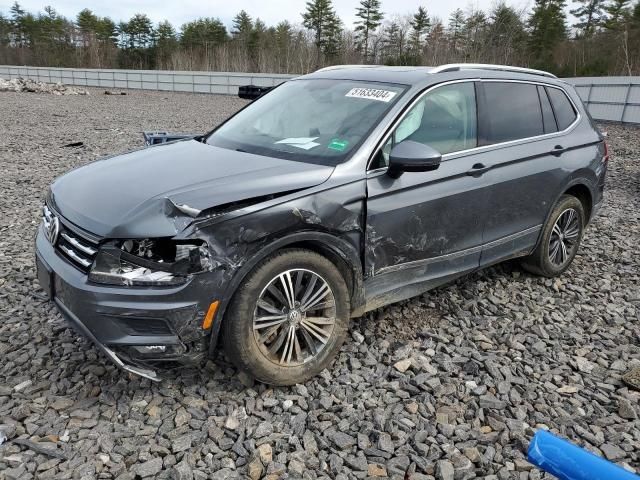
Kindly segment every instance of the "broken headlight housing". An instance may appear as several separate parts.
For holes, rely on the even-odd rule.
[[[185,283],[191,275],[208,270],[211,264],[208,247],[204,242],[196,241],[187,241],[181,242],[168,239],[143,239],[141,240],[123,240],[113,241],[102,245],[89,274],[89,280],[96,283],[125,286],[175,286]]]

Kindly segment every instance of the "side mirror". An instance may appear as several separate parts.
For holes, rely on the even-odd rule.
[[[439,167],[442,157],[441,153],[429,146],[421,143],[409,140],[405,140],[394,147],[390,153],[388,174],[393,178],[397,178],[404,172],[422,172],[435,170]]]

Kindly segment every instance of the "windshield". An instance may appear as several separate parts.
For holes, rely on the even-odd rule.
[[[230,149],[274,157],[333,166],[345,160],[362,142],[404,91],[404,86],[343,80],[309,80],[290,81],[273,90],[244,109],[212,133],[207,140],[208,144]]]

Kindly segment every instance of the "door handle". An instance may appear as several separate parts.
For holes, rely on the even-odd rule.
[[[485,165],[481,163],[477,163],[473,165],[471,170],[467,171],[467,175],[476,177],[480,176],[484,173],[492,168],[491,166],[485,166]]]
[[[556,145],[550,152],[551,154],[555,156],[559,156],[567,150],[567,148],[565,148],[561,145]]]

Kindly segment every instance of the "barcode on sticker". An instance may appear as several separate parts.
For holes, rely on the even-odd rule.
[[[380,101],[384,102],[388,102],[393,99],[396,94],[396,92],[389,91],[380,89],[362,88],[352,88],[345,96],[347,97],[362,98]]]

